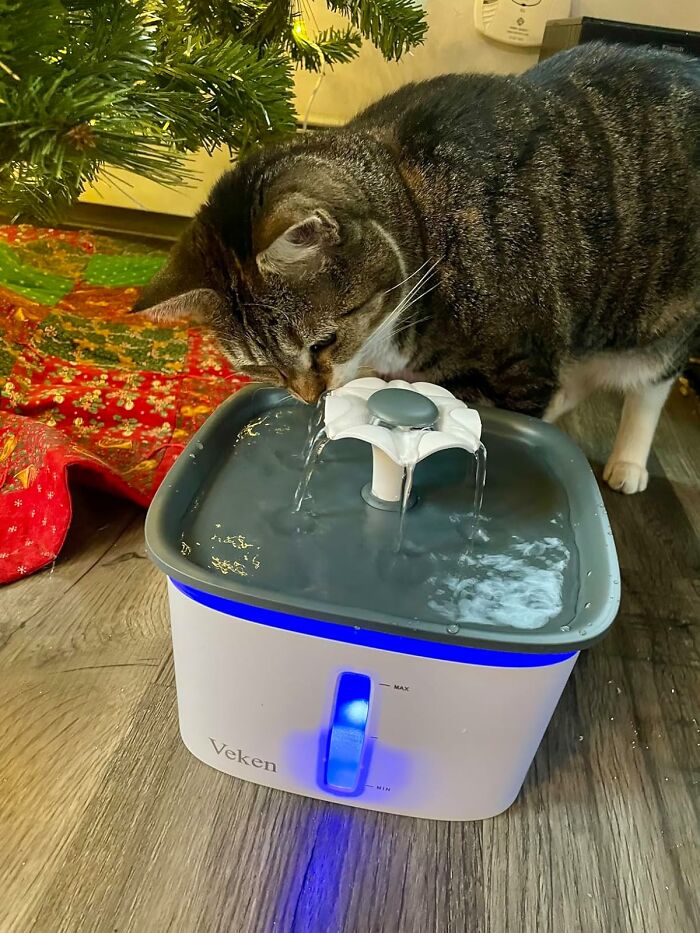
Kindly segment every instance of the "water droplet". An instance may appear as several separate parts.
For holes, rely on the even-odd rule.
[[[459,631],[459,626],[455,624],[450,624],[452,625],[447,626],[447,632],[450,634],[457,634]]]
[[[591,607],[591,602],[586,602],[584,606],[585,609],[590,609]]]
[[[586,575],[587,577],[591,577],[592,575],[592,571],[588,570]]]
[[[560,627],[560,630],[563,632],[569,632],[570,630],[570,626],[568,625],[564,625]]]

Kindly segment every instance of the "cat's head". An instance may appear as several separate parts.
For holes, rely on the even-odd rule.
[[[298,397],[311,403],[324,391],[382,366],[381,355],[395,354],[391,314],[400,299],[408,263],[415,260],[404,232],[396,232],[397,215],[387,212],[386,191],[373,192],[382,181],[374,172],[323,147],[296,144],[243,163],[219,181],[207,202],[174,249],[165,267],[143,292],[133,311],[144,311],[159,322],[190,316],[211,327],[236,370],[254,379],[284,385]]]

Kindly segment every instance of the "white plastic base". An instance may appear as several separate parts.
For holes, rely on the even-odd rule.
[[[312,797],[363,808],[432,819],[465,821],[489,818],[507,809],[516,797],[578,655],[541,667],[508,668],[439,660],[354,645],[235,618],[194,601],[169,584],[169,592],[180,727],[184,743],[195,756],[215,768],[245,780]],[[371,694],[361,782],[355,795],[336,794],[323,787],[324,758],[338,675],[351,670],[371,677]]]

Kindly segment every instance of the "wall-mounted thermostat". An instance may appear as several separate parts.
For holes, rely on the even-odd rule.
[[[527,47],[536,47],[541,45],[544,33],[545,26],[548,21],[567,17],[570,12],[571,0],[475,0],[474,15],[477,30],[492,39],[500,42]]]

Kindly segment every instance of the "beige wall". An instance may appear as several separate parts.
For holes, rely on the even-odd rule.
[[[451,71],[469,71],[506,73],[523,71],[537,60],[537,52],[500,45],[481,36],[473,26],[472,0],[425,0],[430,28],[426,44],[397,63],[387,63],[375,49],[366,45],[356,61],[328,72],[321,83],[311,108],[310,119],[325,123],[342,123],[371,101],[404,83]],[[119,173],[117,183],[103,179],[82,196],[85,201],[189,216],[195,211],[216,179],[229,165],[227,153],[220,152],[211,157],[201,152],[192,161],[200,179],[192,187],[170,190],[125,173]],[[700,0],[572,0],[572,15],[588,15],[654,25],[700,30]],[[317,82],[317,76],[299,72],[296,79],[297,104],[300,115],[304,115]],[[322,29],[334,21],[322,0],[312,0],[311,7],[316,23],[307,15],[308,27]]]

